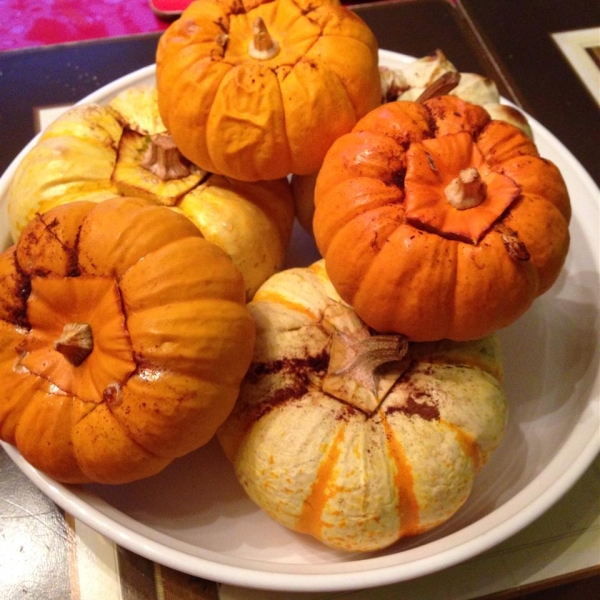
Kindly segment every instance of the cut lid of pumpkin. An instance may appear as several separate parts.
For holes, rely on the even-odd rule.
[[[136,368],[117,284],[114,279],[106,277],[69,277],[50,276],[31,278],[31,292],[26,305],[30,329],[24,343],[20,365],[35,374],[48,380],[64,393],[75,395],[83,400],[99,403],[103,401],[105,390],[112,390],[115,385],[121,386]]]
[[[174,206],[182,197],[200,184],[206,177],[208,172],[191,163],[180,152],[169,133],[163,132],[151,135],[141,133],[125,127],[119,142],[116,160],[111,179],[122,195],[147,198],[163,205]]]
[[[405,212],[407,221],[417,227],[449,237],[477,244],[484,235],[504,214],[521,193],[520,186],[509,177],[491,169],[469,132],[460,132],[412,143],[407,152],[407,168],[405,182]]]

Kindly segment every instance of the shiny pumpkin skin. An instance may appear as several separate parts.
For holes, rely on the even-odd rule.
[[[378,47],[374,35],[361,19],[335,0],[203,0],[192,3],[161,37],[157,53],[157,79],[160,114],[184,155],[204,169],[248,181],[284,177],[291,173],[312,173],[319,167],[327,149],[338,136],[349,131],[359,118],[379,104],[381,89],[378,70]],[[253,34],[253,25],[257,17],[262,18],[270,35],[279,45],[279,53],[265,60],[252,57],[248,50]]]
[[[267,514],[288,528],[313,536],[327,545],[340,550],[367,552],[381,549],[406,536],[422,533],[448,520],[469,496],[475,475],[489,459],[503,437],[508,410],[502,387],[503,371],[501,349],[496,335],[469,342],[410,343],[403,367],[388,393],[367,410],[324,391],[326,370],[331,359],[333,334],[341,331],[353,338],[364,331],[354,312],[339,298],[327,276],[322,259],[308,268],[288,269],[269,278],[248,306],[257,324],[257,339],[252,364],[243,383],[237,405],[216,434],[244,490]]]
[[[242,275],[222,250],[203,239],[195,226],[183,215],[138,198],[115,198],[98,204],[84,201],[62,205],[36,217],[25,229],[18,243],[0,254],[0,372],[3,386],[0,395],[0,439],[15,445],[28,462],[57,480],[70,483],[95,482],[117,484],[151,476],[181,456],[205,444],[228,415],[236,399],[239,385],[252,356],[255,326],[246,308]],[[93,351],[77,366],[57,350],[56,341],[66,323],[89,323],[93,338]]]
[[[193,167],[192,175],[164,182],[139,166],[140,156],[132,152],[127,159],[129,170],[126,178],[115,178],[122,142],[126,135],[137,136],[146,141],[152,136],[167,131],[158,113],[155,86],[135,86],[121,92],[106,105],[86,104],[71,108],[43,131],[39,139],[18,165],[8,190],[8,212],[11,235],[15,242],[26,225],[36,214],[45,212],[55,206],[76,200],[102,201],[118,195],[152,198],[158,204],[166,204],[184,213],[198,226],[204,237],[224,250],[242,272],[246,282],[247,298],[251,297],[261,283],[282,267],[292,231],[294,209],[289,182],[285,179],[249,183],[207,173]]]
[[[508,122],[492,120],[484,109],[452,96],[441,96],[422,103],[393,101],[374,110],[332,146],[319,173],[315,191],[314,231],[316,242],[326,261],[328,274],[341,297],[352,306],[367,323],[378,331],[396,331],[418,341],[442,339],[466,340],[481,337],[512,323],[529,308],[534,299],[550,288],[560,272],[569,248],[570,199],[562,176],[554,163],[539,157],[534,141]],[[458,210],[439,200],[445,185],[470,163],[464,157],[477,156],[480,171],[500,184],[490,182],[484,203],[474,208]],[[512,241],[526,250],[520,260],[512,255],[500,228],[513,233]],[[506,188],[506,194],[488,191],[493,187]]]

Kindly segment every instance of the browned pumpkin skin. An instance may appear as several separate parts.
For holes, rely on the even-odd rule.
[[[0,373],[3,381],[0,396],[0,439],[15,445],[28,462],[59,481],[74,483],[93,481],[116,484],[154,475],[175,459],[206,443],[231,410],[237,396],[238,388],[251,358],[254,340],[254,323],[246,310],[243,277],[223,251],[203,239],[195,226],[185,216],[138,198],[119,198],[99,203],[77,202],[59,206],[31,221],[17,244],[0,255]]]
[[[378,331],[396,331],[420,342],[441,339],[465,340],[479,338],[512,323],[529,308],[534,299],[551,287],[562,268],[569,246],[570,201],[564,181],[556,166],[539,156],[534,142],[517,128],[505,122],[492,120],[484,109],[449,95],[422,102],[399,102],[383,105],[365,116],[350,133],[337,140],[327,154],[316,183],[314,230],[318,247],[325,258],[328,274],[341,297],[352,305],[361,318]],[[479,192],[471,194],[473,184],[456,181],[473,167],[479,179]],[[471,195],[478,196],[478,204],[469,208],[463,204]],[[459,191],[449,191],[450,184],[463,186]],[[450,203],[459,198],[459,206]]]
[[[349,131],[359,118],[380,103],[381,88],[378,67],[378,49],[375,36],[362,20],[336,0],[205,0],[192,3],[161,37],[157,53],[157,79],[160,113],[181,152],[201,168],[245,181],[268,180],[286,176],[290,173],[311,173],[318,169],[327,149],[336,138]],[[276,50],[263,55],[255,52],[257,19],[261,19]]]

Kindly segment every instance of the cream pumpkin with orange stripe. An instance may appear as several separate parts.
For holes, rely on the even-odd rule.
[[[250,497],[272,517],[289,528],[309,534],[335,548],[353,551],[371,551],[386,547],[402,537],[425,532],[450,518],[467,499],[475,476],[501,441],[506,421],[506,401],[501,385],[503,375],[500,345],[495,335],[467,342],[408,343],[403,336],[374,334],[339,297],[326,276],[323,260],[307,268],[290,269],[272,276],[259,290],[249,307],[257,325],[257,339],[253,361],[234,411],[217,433],[222,446],[234,465],[238,479]]]

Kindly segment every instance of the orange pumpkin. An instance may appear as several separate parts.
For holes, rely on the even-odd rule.
[[[360,117],[380,103],[381,88],[378,67],[378,47],[373,33],[360,18],[335,0],[202,0],[191,4],[161,37],[156,58],[159,109],[162,119],[182,153],[200,168],[246,181],[275,179],[293,173],[312,173],[319,167],[326,151],[336,138],[349,131]]]
[[[327,155],[316,182],[314,229],[317,244],[325,260],[328,273],[339,294],[374,330],[400,332],[417,341],[443,339],[465,340],[481,337],[512,323],[530,306],[534,299],[551,287],[561,270],[569,247],[570,200],[562,176],[555,165],[539,156],[534,142],[518,128],[506,122],[492,119],[484,109],[453,96],[442,96],[423,102],[399,102],[383,105],[365,116],[350,133],[337,140]]]
[[[64,204],[36,217],[25,229],[18,242],[0,255],[0,439],[17,446],[26,461],[60,481],[122,483],[156,474],[173,460],[206,443],[231,411],[254,348],[254,323],[246,308],[242,275],[223,251],[205,240],[187,217],[146,200],[120,197],[97,204],[85,201]]]

